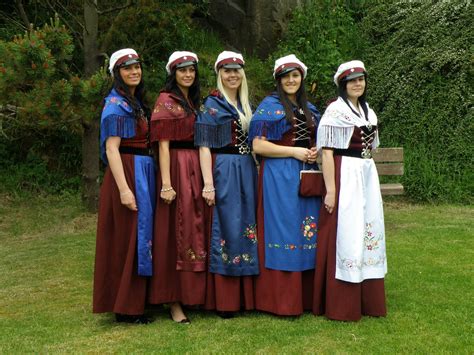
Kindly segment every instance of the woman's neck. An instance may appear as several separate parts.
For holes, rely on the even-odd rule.
[[[189,90],[189,88],[187,87],[183,87],[178,85],[178,87],[182,93],[184,98],[187,100],[188,100]]]
[[[238,102],[238,89],[230,89],[232,90],[226,89],[225,91],[228,98],[230,99],[231,103],[237,106]]]
[[[288,95],[287,93],[287,96],[290,101],[293,105],[298,106],[297,100],[296,99],[296,95],[294,94]]]
[[[348,99],[357,111],[359,111],[359,105],[358,98],[354,98],[348,97]]]

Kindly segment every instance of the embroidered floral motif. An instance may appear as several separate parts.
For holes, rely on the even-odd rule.
[[[383,239],[383,235],[379,235],[377,236],[373,233],[372,228],[372,224],[370,223],[366,223],[365,227],[364,238],[364,244],[367,250],[372,251],[372,250],[376,250],[380,248],[380,246],[379,242]]]
[[[156,113],[160,112],[162,107],[166,108],[169,111],[182,111],[184,110],[182,106],[178,104],[174,104],[170,102],[163,102],[165,103],[159,102],[155,107],[153,111],[155,113]]]
[[[220,244],[221,247],[219,251],[223,263],[225,264],[229,264],[240,265],[244,263],[254,264],[254,259],[248,253],[242,254],[238,254],[231,257],[229,255],[227,251],[226,245],[226,241],[223,239],[221,239]]]
[[[340,269],[353,270],[357,269],[360,270],[364,267],[368,266],[370,267],[374,267],[382,265],[384,265],[386,259],[385,256],[382,256],[378,258],[369,258],[363,261],[359,260],[355,260],[346,258],[344,259],[338,258],[338,266]]]
[[[125,107],[127,107],[129,106],[127,102],[117,97],[113,96],[108,100],[107,99],[105,106],[104,104],[104,108],[110,104],[121,105]]]
[[[283,245],[275,243],[269,243],[266,245],[270,248],[279,249],[283,249],[291,251],[298,250],[309,250],[316,249],[317,245],[317,243],[307,244],[298,244],[300,245],[292,244],[285,244]]]
[[[285,114],[285,111],[279,110],[273,111],[275,112],[267,111],[263,108],[258,110],[254,113],[259,114],[265,114],[270,115],[274,114],[279,115]]]
[[[256,224],[251,224],[249,225],[248,225],[244,232],[244,237],[245,237],[254,244],[257,243],[257,235]]]
[[[189,248],[186,252],[186,254],[190,260],[194,261],[199,260],[203,260],[205,259],[207,254],[206,253],[205,251],[201,251],[198,255],[192,248]]]
[[[301,230],[305,239],[310,240],[314,237],[316,236],[317,230],[317,225],[313,216],[306,216],[301,225]]]

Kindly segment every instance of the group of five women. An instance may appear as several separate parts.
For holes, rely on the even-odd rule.
[[[258,310],[284,316],[296,316],[307,310],[338,320],[358,320],[362,315],[381,316],[386,315],[384,285],[386,266],[384,224],[379,182],[370,151],[378,145],[377,118],[365,100],[367,74],[363,62],[353,61],[341,64],[334,78],[339,94],[338,99],[329,105],[322,118],[315,106],[307,100],[304,81],[308,69],[295,55],[289,55],[276,60],[273,74],[277,88],[252,113],[244,68],[245,62],[241,54],[228,51],[219,54],[214,67],[217,77],[217,89],[209,94],[201,105],[197,54],[180,50],[171,55],[166,66],[167,80],[151,111],[145,103],[140,57],[133,49],[121,49],[111,56],[109,69],[114,79],[113,88],[105,99],[101,122],[101,158],[107,166],[100,194],[94,281],[93,308],[94,313],[115,312],[117,322],[149,323],[144,311],[147,304],[168,304],[171,320],[180,323],[190,323],[181,305],[216,311],[222,318],[230,318],[239,310]],[[299,195],[300,171],[315,168],[318,154],[322,156],[325,197]]]

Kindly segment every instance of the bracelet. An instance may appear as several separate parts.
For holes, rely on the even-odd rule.
[[[170,188],[163,188],[162,187],[161,192],[168,192],[173,190],[173,187],[168,187]]]
[[[208,189],[203,189],[202,192],[205,193],[215,192],[215,188],[212,188]]]

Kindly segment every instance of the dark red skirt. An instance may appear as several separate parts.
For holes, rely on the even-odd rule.
[[[384,283],[384,279],[377,279],[365,280],[360,283],[351,283],[335,279],[336,254],[337,216],[338,214],[337,207],[331,215],[322,207],[319,222],[318,242],[316,263],[315,284],[315,289],[313,305],[313,313],[316,315],[324,315],[330,319],[348,321],[356,321],[360,319],[362,315],[375,316],[386,316],[386,310]],[[341,156],[334,156],[335,166],[336,186],[337,196],[340,190],[340,186]]]
[[[226,312],[234,312],[242,310],[252,310],[255,308],[254,301],[254,283],[253,276],[226,276],[218,274],[208,273],[207,280],[207,288],[205,309]]]
[[[136,247],[137,239],[137,213],[130,210],[121,204],[119,191],[109,167],[107,167],[100,192],[94,277],[93,300],[93,313],[112,312],[133,315],[143,314],[146,300],[147,277],[138,276]],[[121,155],[125,177],[131,190],[135,192],[134,167],[134,155]]]
[[[259,269],[259,275],[255,277],[255,308],[258,310],[268,312],[279,315],[290,316],[301,315],[304,310],[311,310],[312,306],[314,274],[314,270],[309,270],[301,272],[295,272],[267,269],[265,266],[265,250],[264,227],[263,194],[262,184],[264,166],[262,165],[260,169],[258,188],[257,227],[258,243]]]
[[[205,301],[206,287],[207,241],[206,237],[209,232],[210,209],[205,203],[201,195],[203,186],[200,168],[198,151],[193,149],[170,149],[170,169],[171,183],[177,194],[176,200],[168,206],[160,197],[161,184],[161,176],[158,172],[157,181],[157,207],[155,213],[153,253],[153,275],[150,281],[148,295],[148,303],[155,304],[178,302],[187,305],[203,305]]]

